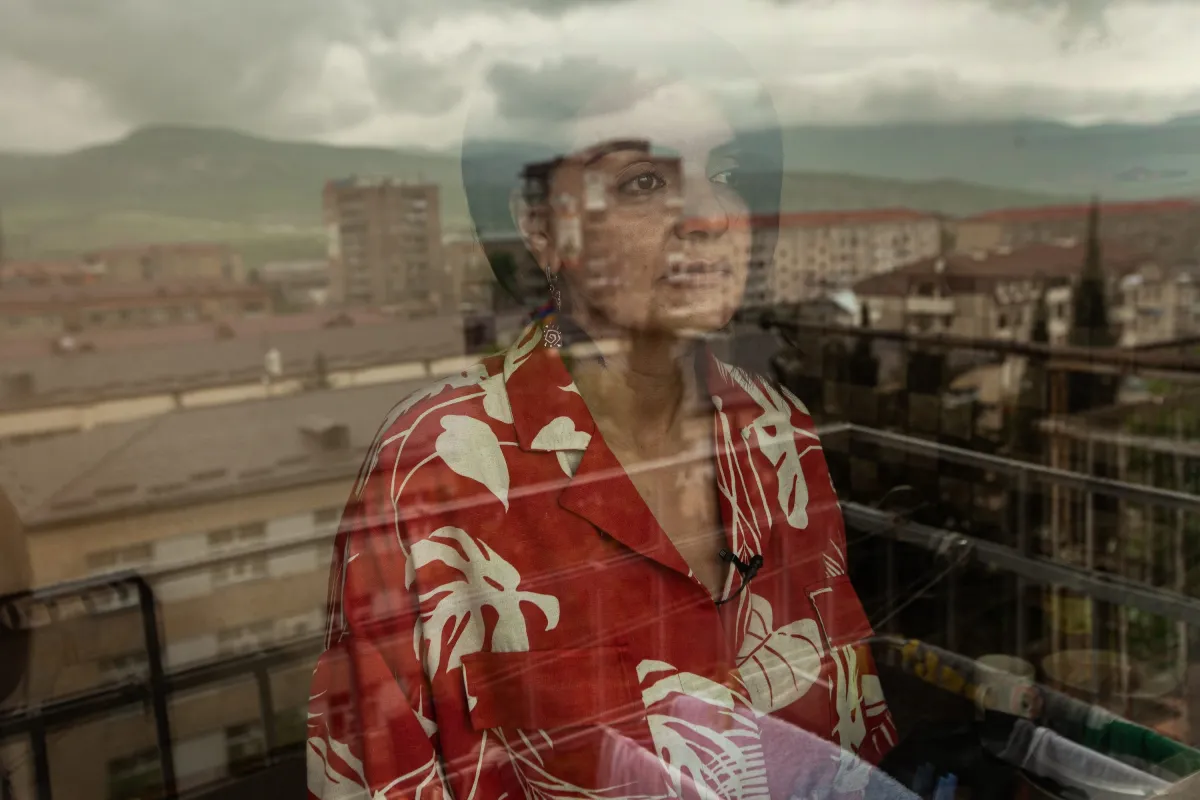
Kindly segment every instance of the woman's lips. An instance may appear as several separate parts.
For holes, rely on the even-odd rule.
[[[668,270],[659,278],[660,282],[675,286],[685,286],[702,285],[721,281],[732,276],[732,269],[728,261],[696,260],[689,261],[681,258],[670,259]]]

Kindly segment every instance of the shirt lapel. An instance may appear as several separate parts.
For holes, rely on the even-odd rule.
[[[540,327],[532,324],[505,356],[504,376],[519,447],[527,451],[554,452],[567,480],[559,491],[557,501],[562,508],[581,517],[605,534],[644,556],[684,574],[690,573],[687,565],[662,530],[619,461],[604,442],[557,349],[543,346]]]
[[[724,363],[708,353],[706,377],[713,409],[713,434],[718,501],[728,550],[746,563],[755,555],[766,555],[775,527],[787,522],[778,503],[779,477],[771,462],[760,450],[761,436],[791,435],[790,416],[769,401],[769,390],[762,381],[737,368]],[[742,585],[739,574],[734,576],[731,591]],[[764,565],[765,571],[778,567],[768,561]]]

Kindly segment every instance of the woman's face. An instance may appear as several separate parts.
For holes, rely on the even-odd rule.
[[[552,269],[558,268],[558,279],[572,312],[620,331],[670,333],[715,330],[727,324],[740,302],[747,277],[751,236],[747,204],[734,188],[737,162],[731,149],[734,132],[710,98],[677,84],[656,94],[653,115],[612,114],[588,119],[574,131],[572,156],[557,167],[550,181]],[[650,145],[650,151],[630,139],[635,137]]]

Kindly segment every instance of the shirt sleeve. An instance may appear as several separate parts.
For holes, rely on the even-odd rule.
[[[387,490],[371,478],[360,496],[347,507],[335,543],[330,578],[326,648],[319,659],[312,680],[308,713],[307,778],[309,800],[395,800],[438,800],[449,795],[443,773],[430,685],[419,662],[414,643],[421,640],[417,600],[406,588],[407,555],[397,530],[402,521],[390,502],[376,502]]]

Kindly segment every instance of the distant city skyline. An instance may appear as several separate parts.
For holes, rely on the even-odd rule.
[[[192,124],[229,127],[261,135],[336,143],[445,148],[457,144],[468,108],[489,108],[498,138],[541,129],[561,98],[601,87],[632,86],[629,103],[653,114],[654,88],[608,60],[614,52],[644,54],[647,65],[661,59],[692,68],[697,82],[721,85],[723,75],[706,75],[704,53],[686,27],[719,31],[763,78],[786,124],[1044,118],[1070,122],[1163,120],[1200,109],[1200,68],[1193,55],[1200,5],[1179,0],[747,0],[579,0],[575,2],[455,0],[436,9],[417,0],[220,0],[202,5],[114,4],[12,0],[0,14],[0,149],[60,151],[113,139],[146,124]]]

